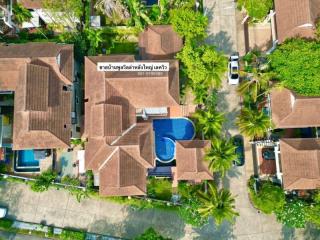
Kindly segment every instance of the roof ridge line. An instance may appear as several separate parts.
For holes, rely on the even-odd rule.
[[[112,142],[111,143],[110,145],[112,146],[116,143],[125,135],[133,128],[138,124],[136,123],[133,124],[119,136]]]
[[[117,150],[118,152],[119,147],[116,147],[108,157],[98,169],[98,171],[100,171],[112,157],[116,152]]]

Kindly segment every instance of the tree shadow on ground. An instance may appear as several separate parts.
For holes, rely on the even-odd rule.
[[[316,227],[311,224],[307,224],[306,229],[305,227],[303,234],[304,232],[304,239],[307,240],[320,240],[320,229],[316,229]]]
[[[240,110],[238,109],[234,109],[231,111],[226,113],[225,115],[226,121],[224,123],[223,128],[225,131],[227,135],[231,135],[229,131],[232,130],[234,130],[238,128],[236,124],[236,120],[239,114],[240,114]]]
[[[128,239],[132,239],[143,233],[146,230],[151,227],[165,237],[169,237],[173,239],[178,239],[182,238],[185,234],[185,224],[179,216],[177,211],[173,211],[157,209],[140,209],[135,210],[132,208],[128,207],[127,216],[125,220],[121,222],[117,222],[112,224],[107,219],[103,219],[95,220],[89,227],[90,231],[93,232],[103,233],[120,237],[123,237]]]
[[[225,53],[226,54],[230,54],[234,52],[235,51],[233,48],[233,43],[231,40],[231,38],[226,31],[221,31],[216,34],[212,34],[207,37],[205,41],[208,44],[216,46],[216,49]]]
[[[235,237],[233,233],[233,225],[225,220],[219,227],[215,224],[213,219],[210,219],[208,224],[204,226],[201,228],[194,228],[194,231],[199,235],[194,237],[191,239],[203,240],[222,239],[220,240],[234,239]]]
[[[290,227],[284,226],[283,225],[281,230],[282,238],[284,240],[293,240],[297,239],[295,235],[295,229]]]

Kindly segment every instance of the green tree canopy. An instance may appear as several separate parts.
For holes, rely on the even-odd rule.
[[[187,8],[182,8],[184,9],[179,8],[181,9],[174,9],[170,11],[170,22],[173,26],[174,30],[182,37],[183,37],[187,40],[195,40],[204,39],[206,36],[206,30],[208,23],[208,18],[201,13],[200,12],[196,12],[191,9]]]
[[[254,110],[247,108],[243,108],[239,116],[238,117],[236,122],[238,126],[241,133],[248,137],[252,139],[257,138],[261,138],[265,136],[268,130],[272,128],[274,126],[273,125],[268,115],[264,114],[263,111]]]
[[[152,24],[152,22],[148,15],[146,6],[139,0],[125,0],[124,2],[126,5],[128,9],[130,14],[130,18],[129,23],[131,26],[135,26],[141,29],[143,29],[145,25]]]
[[[237,156],[235,152],[236,147],[233,144],[230,140],[220,139],[216,138],[218,139],[213,140],[210,148],[205,157],[205,161],[209,161],[209,169],[213,172],[220,172],[222,176],[225,176],[226,172],[232,167],[233,161],[237,159]]]
[[[237,3],[238,3],[238,7],[239,9],[244,8],[246,9],[248,15],[254,20],[263,20],[267,15],[272,8],[273,6],[273,0],[238,0]]]
[[[277,211],[281,211],[285,204],[286,203],[285,198],[285,194],[282,188],[281,187],[276,185],[269,181],[263,181],[260,183],[261,185],[257,193],[254,192],[253,187],[253,177],[249,182],[249,188],[251,200],[256,208],[260,209],[263,212],[267,214],[271,214],[273,212]]]
[[[212,139],[213,137],[220,136],[220,135],[222,128],[223,123],[225,120],[224,114],[219,112],[215,110],[207,110],[209,111],[203,110],[197,110],[193,115],[193,116],[196,120],[196,129],[198,133],[203,133],[206,139]]]
[[[221,85],[222,78],[227,69],[227,58],[221,53],[217,51],[214,46],[207,45],[195,46],[189,42],[185,44],[185,45],[181,52],[177,54],[177,58],[181,60],[184,65],[186,69],[186,73],[191,80],[191,85],[201,85],[205,88],[216,87],[214,88],[219,88]]]
[[[305,208],[306,216],[307,221],[313,224],[318,228],[320,228],[320,191],[317,191],[313,197],[313,203],[312,203],[308,206]]]
[[[235,217],[239,215],[235,210],[235,200],[229,191],[225,189],[218,190],[213,184],[209,183],[208,186],[208,192],[206,193],[199,191],[198,193],[198,197],[200,201],[199,212],[203,217],[208,217],[210,216],[214,218],[217,225],[219,225],[225,220],[230,221],[228,222],[233,222]]]
[[[320,43],[315,41],[311,41],[300,39],[290,39],[278,47],[269,57],[271,70],[277,74],[280,81],[282,81],[284,86],[292,90],[301,95],[310,96],[319,96],[320,94],[320,47]]]

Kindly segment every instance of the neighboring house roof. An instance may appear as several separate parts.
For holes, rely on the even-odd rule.
[[[271,92],[271,110],[273,123],[274,123],[276,128],[294,128],[313,127],[320,126],[320,97],[304,97],[296,95],[295,93],[287,89],[276,89]]]
[[[60,45],[53,43],[30,43],[16,45],[0,46],[0,91],[15,91],[14,108],[13,135],[13,149],[27,149],[31,148],[36,149],[61,148],[69,146],[71,129],[71,91],[66,87],[72,85],[73,77],[73,45]]]
[[[287,38],[298,36],[306,38],[313,38],[315,30],[315,23],[317,19],[320,15],[320,0],[275,0],[276,21],[277,27],[277,31],[278,39],[280,43],[284,41]]]
[[[176,141],[176,164],[177,180],[189,180],[197,182],[200,182],[204,180],[210,180],[214,177],[208,168],[208,164],[204,160],[205,152],[210,146],[210,141],[202,140],[193,140],[189,141]]]
[[[183,46],[183,42],[181,37],[174,31],[171,25],[154,25],[152,26],[148,26],[144,32],[139,35],[139,41],[140,55],[142,59],[148,59],[152,60],[157,59],[168,59],[173,58],[176,53],[180,51]]]
[[[178,61],[174,60],[167,60],[170,65],[170,72],[144,75],[134,72],[99,72],[97,69],[97,62],[131,62],[135,61],[134,56],[130,55],[111,55],[107,56],[85,57],[85,134],[88,138],[85,155],[86,169],[90,169],[99,174],[100,194],[105,195],[146,195],[146,178],[147,168],[152,168],[155,164],[153,131],[151,122],[145,123],[137,123],[136,118],[136,109],[146,107],[165,107],[174,106],[179,104],[179,70]],[[112,175],[112,181],[109,179]]]
[[[281,139],[280,142],[281,161],[281,165],[283,176],[283,183],[284,189],[288,190],[292,190],[313,189],[320,188],[320,139]]]
[[[43,1],[41,0],[19,0],[17,1],[25,7],[25,8],[30,9],[39,9],[43,7]]]

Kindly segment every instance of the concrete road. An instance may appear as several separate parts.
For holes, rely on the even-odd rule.
[[[46,240],[50,238],[43,238],[35,236],[19,234],[7,232],[3,231],[0,231],[0,240]]]

